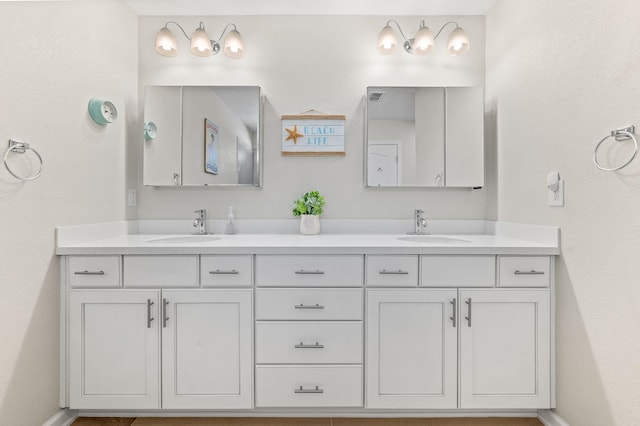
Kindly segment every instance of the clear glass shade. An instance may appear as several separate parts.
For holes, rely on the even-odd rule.
[[[453,56],[459,56],[464,54],[470,49],[470,44],[468,36],[464,30],[460,27],[457,27],[450,35],[448,41],[447,49],[449,54]]]
[[[175,35],[168,29],[164,27],[157,33],[155,45],[156,45],[156,51],[161,55],[169,57],[173,57],[177,55],[177,41]]]
[[[379,34],[378,45],[377,51],[381,54],[391,54],[395,49],[397,45],[398,41],[396,34],[390,26],[386,25]]]
[[[244,50],[242,37],[238,31],[234,29],[235,30],[230,31],[226,37],[224,43],[224,54],[230,58],[235,59],[240,59],[243,55]]]

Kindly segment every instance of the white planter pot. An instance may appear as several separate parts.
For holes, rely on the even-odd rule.
[[[320,233],[320,224],[319,215],[301,215],[300,224],[300,233],[304,235],[314,235]]]

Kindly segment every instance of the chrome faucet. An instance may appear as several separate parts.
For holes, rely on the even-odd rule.
[[[193,225],[196,229],[195,235],[203,235],[208,234],[207,230],[206,229],[206,209],[201,209],[194,212],[198,214],[198,217],[193,221]]]
[[[424,210],[419,209],[415,209],[414,214],[414,232],[411,233],[420,235],[422,234],[426,234],[427,221],[424,215]]]

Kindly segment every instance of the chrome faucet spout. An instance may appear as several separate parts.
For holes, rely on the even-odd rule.
[[[409,234],[423,235],[427,234],[426,229],[427,225],[427,221],[423,214],[425,214],[424,210],[419,209],[415,209],[414,214],[414,231]]]
[[[198,217],[193,221],[193,225],[196,229],[195,235],[204,235],[208,234],[206,227],[207,222],[206,217],[206,209],[201,209],[194,212],[198,214]]]

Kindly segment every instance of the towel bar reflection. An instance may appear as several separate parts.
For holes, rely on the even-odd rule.
[[[593,161],[597,168],[604,171],[618,171],[630,164],[636,156],[639,148],[637,139],[634,134],[635,132],[635,126],[629,126],[627,127],[621,128],[611,131],[611,133],[599,141],[594,150]],[[634,146],[634,151],[628,160],[619,166],[613,167],[605,167],[598,162],[598,151],[604,142],[610,138],[614,138],[618,142],[626,141],[630,139],[633,140]]]
[[[4,164],[8,172],[14,177],[22,181],[26,181],[33,180],[37,178],[42,174],[43,170],[43,160],[39,153],[28,143],[10,139],[9,142],[9,146],[3,157]],[[39,161],[39,169],[35,175],[26,177],[21,176],[13,171],[10,167],[7,161],[10,153],[17,153],[24,154],[28,150],[32,151],[35,154]]]

